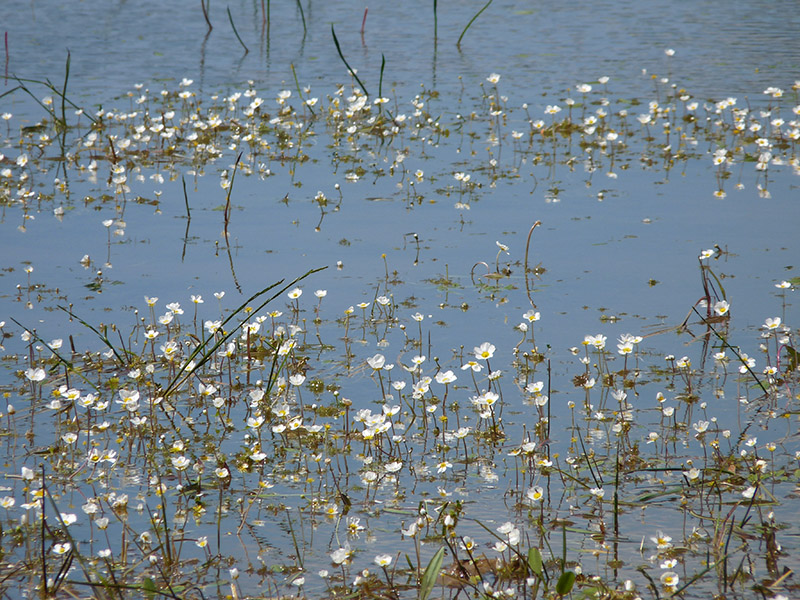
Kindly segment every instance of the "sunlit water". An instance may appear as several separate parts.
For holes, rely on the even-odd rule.
[[[232,171],[239,149],[226,149],[197,176],[189,163],[148,165],[137,174],[134,155],[127,161],[129,193],[115,193],[103,138],[97,142],[98,175],[69,170],[66,177],[30,150],[32,187],[40,195],[23,207],[10,186],[2,204],[2,314],[10,367],[1,381],[16,411],[16,435],[33,425],[31,439],[8,435],[6,493],[17,500],[8,517],[17,521],[26,498],[19,469],[41,465],[40,450],[55,444],[53,410],[38,406],[34,422],[24,372],[28,346],[19,339],[26,327],[46,341],[73,336],[78,349],[106,350],[94,335],[55,307],[67,306],[92,325],[116,324],[126,345],[139,316],[151,322],[144,296],[158,296],[157,317],[168,302],[181,302],[183,326],[194,332],[192,294],[204,296],[197,322],[221,317],[214,291],[227,292],[220,304],[229,311],[269,283],[327,266],[303,282],[298,314],[284,294],[269,307],[285,313],[276,322],[301,326],[309,377],[340,388],[339,398],[302,389],[305,404],[352,400],[352,410],[380,410],[381,389],[364,360],[378,352],[397,365],[386,377],[415,380],[401,369],[417,353],[427,356],[422,375],[452,369],[459,378],[447,397],[460,403],[474,429],[480,421],[468,404],[487,384],[484,371],[475,387],[461,367],[484,340],[498,347],[490,362],[500,377],[506,438],[496,447],[468,436],[472,457],[434,452],[431,433],[415,438],[417,420],[407,434],[413,450],[397,479],[405,493],[365,488],[357,471],[369,470],[341,448],[330,455],[343,479],[304,483],[311,458],[296,438],[286,458],[276,454],[283,442],[272,433],[266,476],[238,475],[231,489],[254,491],[257,479],[272,483],[239,532],[240,516],[224,517],[221,547],[216,542],[217,487],[210,487],[207,514],[187,523],[185,555],[205,556],[193,540],[207,535],[210,550],[232,558],[217,565],[227,594],[228,567],[237,567],[243,592],[254,593],[268,583],[286,594],[288,573],[302,565],[310,595],[325,589],[317,570],[332,569],[329,554],[347,542],[356,553],[346,583],[383,552],[414,555],[413,542],[398,531],[415,520],[421,499],[440,505],[440,486],[467,506],[457,535],[474,537],[488,556],[495,541],[475,521],[494,529],[506,521],[532,525],[519,493],[548,481],[551,504],[544,522],[570,517],[569,559],[605,579],[634,578],[642,593],[650,593],[635,567],[645,563],[657,582],[661,571],[653,547],[640,555],[639,544],[664,529],[677,541],[690,535],[674,511],[623,509],[619,575],[606,565],[609,548],[584,533],[610,523],[610,480],[603,511],[584,487],[562,494],[563,481],[537,469],[519,474],[520,458],[508,455],[531,435],[539,414],[514,365],[514,348],[532,351],[531,337],[515,329],[530,308],[523,263],[529,228],[539,219],[529,250],[531,297],[542,318],[531,325],[539,351],[551,362],[550,453],[564,457],[586,451],[570,439],[582,436],[597,455],[615,457],[614,417],[585,419],[584,398],[613,413],[612,385],[576,389],[585,335],[604,334],[615,372],[623,369],[615,340],[624,333],[640,335],[637,386],[626,390],[637,417],[627,438],[645,457],[676,455],[666,475],[632,469],[623,485],[622,503],[642,503],[641,489],[664,493],[664,506],[675,507],[687,458],[703,459],[691,426],[713,416],[715,436],[731,428],[731,449],[755,435],[760,455],[769,441],[779,442],[782,466],[798,447],[782,419],[778,425],[736,399],[756,395],[752,378],[739,382],[734,358],[724,385],[713,382],[714,361],[699,337],[674,331],[704,294],[699,264],[710,265],[730,306],[729,341],[765,366],[758,348],[765,318],[778,316],[794,327],[792,291],[774,285],[796,277],[798,208],[793,143],[775,154],[785,164],[771,164],[765,177],[754,161],[734,161],[721,198],[711,153],[721,144],[701,134],[667,170],[663,156],[665,134],[655,121],[648,132],[636,119],[653,99],[668,106],[673,83],[697,101],[700,129],[714,129],[714,103],[733,96],[767,129],[776,116],[792,122],[800,60],[794,3],[751,3],[723,8],[716,3],[637,5],[636,12],[613,3],[573,6],[492,4],[465,35],[460,52],[454,42],[479,6],[441,6],[436,45],[430,4],[371,7],[361,39],[363,8],[334,3],[305,3],[306,36],[296,7],[272,7],[269,35],[262,29],[260,2],[230,8],[249,53],[244,55],[221,5],[212,4],[210,36],[198,6],[122,3],[109,7],[32,5],[5,17],[10,74],[62,86],[67,47],[72,55],[67,97],[87,110],[136,111],[135,97],[146,92],[157,115],[160,91],[192,90],[205,106],[252,88],[273,113],[279,90],[292,90],[291,103],[300,110],[291,68],[326,108],[340,84],[352,95],[351,79],[334,48],[329,25],[334,22],[344,55],[375,98],[382,55],[387,59],[382,89],[392,114],[413,114],[416,93],[430,117],[385,143],[363,132],[335,147],[323,119],[307,122],[314,135],[300,145],[310,160],[264,158],[242,162],[256,173],[238,172],[233,186],[229,252],[224,236],[222,169]],[[587,170],[579,134],[557,137],[554,162],[549,138],[528,143],[529,120],[579,119],[596,112],[605,96],[609,117],[626,109],[629,137],[613,163],[596,149],[597,171]],[[19,90],[0,99],[0,111],[13,113],[13,120],[0,122],[7,168],[17,159],[19,128],[42,119],[44,110]],[[109,547],[119,555],[119,524],[109,542],[88,524],[83,498],[108,493],[84,483],[58,499],[78,514],[85,555]],[[130,458],[137,480],[112,483],[130,496],[131,531],[147,529],[147,512],[133,510],[141,502],[153,509],[152,467]],[[687,428],[676,445],[647,444],[648,434],[663,425],[655,394],[664,393]],[[684,412],[680,371],[673,376],[667,354],[690,357],[705,408]],[[270,372],[268,367],[237,388],[236,429],[218,448],[229,457],[243,450],[246,393]],[[776,520],[790,527],[782,543],[791,548],[791,477],[774,487]],[[365,530],[348,538],[340,494],[345,489]],[[498,73],[504,115],[490,118],[491,73]],[[498,262],[508,273],[495,284],[484,276],[498,261],[498,243],[509,246]],[[103,433],[102,446],[132,457],[136,450]],[[689,557],[673,568],[685,582],[700,570]],[[177,450],[163,455],[165,484],[174,488],[178,476],[168,463]],[[389,296],[395,321],[383,319],[375,297]],[[52,369],[44,386],[45,399],[61,383],[59,369]],[[192,503],[172,490],[170,510],[188,510]],[[435,466],[445,457],[456,465],[439,477]],[[546,365],[541,363],[529,381],[547,381]],[[699,263],[700,252],[717,244],[722,251]],[[575,402],[581,433],[575,432],[568,402]],[[185,454],[202,455],[201,434]],[[762,92],[773,85],[785,91],[780,100]],[[319,189],[329,200],[323,211],[313,199]],[[181,176],[186,182],[191,219],[187,220]],[[423,546],[424,565],[440,542]],[[70,137],[89,131],[84,116]],[[692,334],[707,331],[692,314]],[[356,182],[345,177],[357,167],[365,169]],[[545,115],[546,105],[560,105],[558,116]],[[594,88],[585,95],[574,87],[587,81]],[[226,509],[236,514],[236,498],[225,498]],[[688,593],[718,589],[701,582]],[[470,174],[469,186],[453,178],[461,172]],[[29,84],[40,99],[48,94],[40,85]],[[44,157],[58,156],[57,145],[50,144]],[[350,447],[353,456],[364,451],[360,440]],[[65,415],[57,435],[71,428]],[[53,178],[69,183],[67,196]],[[271,174],[258,177],[259,161]],[[257,572],[261,561],[274,576]],[[432,131],[437,121],[449,136]]]

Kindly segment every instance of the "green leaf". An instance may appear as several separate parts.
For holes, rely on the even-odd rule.
[[[434,587],[440,571],[444,556],[444,547],[441,547],[435,554],[426,568],[423,575],[418,596],[419,600],[427,600],[431,593]]]
[[[145,593],[147,598],[153,598],[158,591],[158,590],[152,578],[147,577],[143,580],[142,584],[142,588]]]
[[[784,346],[785,349],[789,357],[789,362],[790,368],[789,370],[793,371],[797,369],[800,362],[800,354],[793,347],[789,346]]]
[[[556,585],[556,590],[559,595],[563,596],[567,594],[571,591],[576,579],[575,573],[571,571],[566,571],[560,576],[558,581]]]
[[[541,554],[538,548],[533,547],[528,550],[528,564],[532,572],[536,575],[542,580],[543,574],[543,563]]]

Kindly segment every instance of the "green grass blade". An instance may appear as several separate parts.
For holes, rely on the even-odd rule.
[[[464,29],[459,37],[456,45],[460,48],[460,44],[462,39],[470,27],[477,18],[492,4],[493,0],[489,0],[472,18],[468,23]]]
[[[238,333],[240,325],[229,331],[212,345],[210,349],[205,350],[214,339],[210,337],[204,342],[196,347],[165,389],[163,395],[165,399],[181,385],[196,370],[206,363],[213,355],[216,350],[230,338]],[[280,280],[254,294],[231,313],[221,324],[220,329],[224,330],[227,323],[236,317],[251,302],[282,284],[285,280]],[[327,268],[327,267],[312,269],[282,287],[251,312],[256,313],[268,304],[302,280],[311,275]],[[202,355],[191,370],[187,371],[188,367],[196,357]]]
[[[438,0],[433,0],[434,26],[434,40],[436,41],[438,38]]]
[[[331,23],[331,30],[334,42],[338,53],[341,59],[345,65],[349,72],[355,79],[358,83],[367,97],[369,93],[364,85],[350,66],[343,54],[337,37],[335,33],[334,25]]]
[[[382,55],[382,59],[380,71],[379,84],[378,96],[383,98],[382,93],[382,85],[384,73],[385,65],[385,57],[383,53]]]
[[[98,391],[100,390],[99,386],[88,378],[79,370],[75,369],[72,362],[63,357],[35,332],[20,323],[12,317],[9,318],[20,327],[31,334],[34,340],[38,341],[48,349],[64,366],[70,373],[74,373],[80,377],[84,382]]]
[[[119,362],[124,365],[128,364],[117,351],[115,347],[110,342],[107,336],[103,334],[95,328],[66,308],[59,305],[58,308],[68,314],[73,318],[96,334],[113,353]]]
[[[316,114],[312,106],[307,104],[303,96],[302,92],[297,75],[295,67],[293,63],[291,63],[290,66],[294,79],[298,95],[303,102],[305,106],[309,108],[312,114]]]
[[[69,77],[70,70],[71,56],[70,51],[68,50],[66,62],[65,73],[65,77],[64,81],[63,90],[61,94],[61,101],[62,125],[65,131],[67,127],[66,112],[66,94]]]
[[[28,94],[49,114],[55,119],[57,119],[53,110],[43,104],[36,95],[31,92],[24,84],[26,83],[42,85],[48,88],[51,92],[57,96],[62,97],[62,91],[54,87],[52,83],[48,80],[44,81],[26,78],[21,78],[15,75],[10,75],[7,79],[13,79],[20,85],[0,95],[0,98],[15,91],[20,90]],[[68,98],[63,99],[73,108],[77,110],[81,110],[83,115],[94,123],[99,120],[73,102]]]
[[[307,27],[303,8],[301,2],[301,0],[296,0],[297,6],[300,12],[301,17],[303,26],[304,34],[304,38],[307,32]]]
[[[249,54],[249,50],[240,37],[236,28],[232,17],[231,12],[229,7],[227,7],[227,12],[229,19],[231,25],[235,35],[239,42],[245,50],[245,54]]]

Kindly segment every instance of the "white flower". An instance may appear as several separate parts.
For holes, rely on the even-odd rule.
[[[392,561],[392,556],[388,554],[379,554],[374,559],[374,563],[381,567],[386,567],[390,565]]]
[[[340,565],[346,562],[349,556],[350,552],[349,548],[341,547],[330,554],[331,559],[336,565]]]
[[[663,550],[668,549],[672,547],[672,540],[671,536],[665,535],[662,531],[658,531],[656,536],[650,538],[657,546],[659,550]]]
[[[439,384],[448,384],[454,382],[457,378],[451,369],[445,372],[440,372],[436,374],[435,379]]]
[[[379,353],[372,357],[367,359],[367,363],[373,370],[378,370],[384,367],[385,361],[385,356]]]
[[[493,357],[493,355],[496,349],[495,346],[488,342],[484,342],[479,346],[474,348],[474,352],[477,359],[487,360]]]
[[[523,314],[523,318],[529,321],[530,322],[534,322],[539,320],[540,318],[540,313],[532,309]]]
[[[669,571],[662,574],[660,578],[661,583],[668,587],[676,587],[679,582],[679,577],[677,573]]]
[[[543,488],[539,486],[534,486],[527,490],[526,495],[529,500],[533,502],[537,502],[542,500],[543,496]]]
[[[39,382],[45,379],[46,375],[45,371],[41,368],[30,368],[25,371],[26,378],[33,382]]]
[[[190,460],[184,456],[172,457],[171,461],[174,467],[179,470],[185,470],[190,464]]]
[[[728,302],[724,300],[720,300],[714,304],[714,309],[715,313],[719,316],[723,316],[729,312],[730,306]]]

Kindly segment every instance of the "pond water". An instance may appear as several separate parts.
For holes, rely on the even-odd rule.
[[[795,320],[800,120],[798,18],[793,2],[591,4],[493,2],[455,42],[483,3],[441,3],[435,27],[431,3],[397,3],[370,7],[309,2],[271,4],[268,28],[259,2],[209,5],[210,33],[200,7],[179,2],[33,3],[4,17],[6,74],[0,93],[0,226],[4,480],[0,577],[12,594],[142,595],[158,590],[175,597],[320,596],[419,597],[491,596],[553,596],[569,588],[576,597],[707,597],[793,597],[796,557],[798,361]],[[447,549],[438,579],[421,575],[440,547]],[[333,44],[332,24],[344,57],[360,79],[352,78]]]

